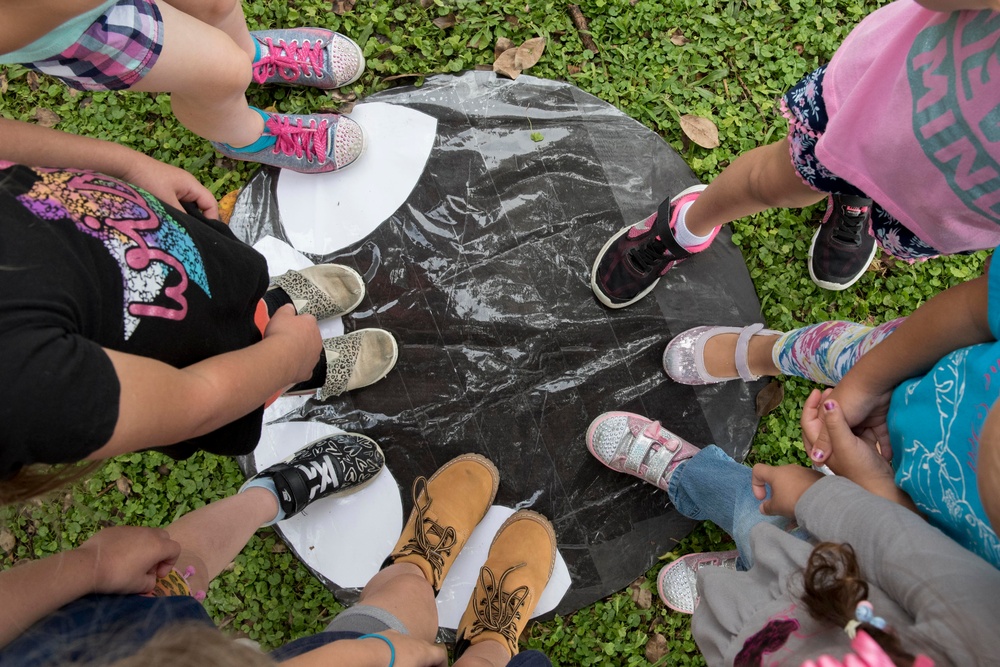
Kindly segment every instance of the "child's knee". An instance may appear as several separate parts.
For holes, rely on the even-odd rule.
[[[205,23],[213,26],[217,26],[224,21],[229,18],[237,7],[238,0],[203,0],[196,3],[185,3],[185,5],[189,4],[196,5],[191,7],[185,6],[181,7],[182,11]]]

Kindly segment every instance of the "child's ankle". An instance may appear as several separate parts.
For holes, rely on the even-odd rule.
[[[686,218],[687,213],[694,202],[690,202],[683,205],[678,212],[673,232],[676,240],[680,245],[689,251],[698,252],[708,247],[721,228],[716,226],[705,235],[700,235],[696,234],[689,229]]]

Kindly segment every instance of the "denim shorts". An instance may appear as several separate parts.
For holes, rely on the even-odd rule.
[[[120,90],[129,88],[146,75],[156,62],[162,49],[163,25],[161,13],[153,0],[119,0],[94,21],[74,43],[60,54],[43,60],[24,64],[29,68],[58,78],[71,87],[80,90]]]
[[[826,129],[828,118],[823,99],[823,79],[826,69],[824,65],[805,76],[783,96],[781,103],[782,112],[789,121],[788,139],[791,161],[803,182],[815,190],[827,193],[868,197],[865,193],[831,172],[820,162],[815,153],[816,144]],[[922,260],[940,256],[940,252],[923,241],[875,202],[871,209],[871,226],[869,231],[886,253],[906,261]]]

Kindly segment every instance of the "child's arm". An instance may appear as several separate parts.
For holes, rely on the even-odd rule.
[[[903,381],[926,371],[948,353],[975,344],[996,340],[988,322],[988,300],[989,276],[984,276],[949,289],[935,296],[916,310],[884,341],[862,356],[829,396],[840,405],[849,424],[854,428],[863,423],[874,411],[885,408],[892,391]],[[838,464],[827,434],[821,433],[812,445],[821,449],[827,457],[820,459],[836,472]]]
[[[314,318],[310,315],[296,315],[291,305],[280,308],[270,320],[262,341],[243,349],[214,356],[182,369],[148,358],[107,350],[120,384],[119,414],[112,438],[87,458],[93,460],[108,458],[122,453],[172,444],[210,432],[253,411],[278,392],[311,377],[322,353],[322,340]]]
[[[151,528],[116,527],[104,529],[75,549],[17,566],[0,574],[0,647],[5,646],[36,622],[68,603],[90,593],[115,593],[124,594],[143,593],[152,590],[158,576],[166,576],[180,552],[181,545],[171,539],[165,530]]]
[[[948,655],[956,665],[991,664],[992,658],[1000,654],[1000,636],[995,629],[1000,614],[1000,570],[961,546],[915,514],[895,504],[869,494],[846,479],[833,477],[819,480],[803,493],[795,507],[795,515],[800,525],[818,540],[850,544],[854,548],[864,579],[894,600],[914,621],[907,634],[922,638],[921,646],[934,647],[938,653]]]
[[[1000,571],[962,547],[908,509],[871,494],[849,480],[839,477],[826,477],[815,471],[793,465],[774,467],[758,463],[753,470],[754,496],[763,499],[766,488],[770,488],[771,498],[761,503],[761,512],[792,517],[817,540],[849,544],[854,548],[864,579],[885,593],[912,617],[914,626],[908,634],[926,640],[922,646],[932,647],[962,665],[985,664],[981,657],[1000,655],[1000,636],[995,631],[996,619],[1000,617]]]
[[[38,167],[86,169],[106,174],[143,188],[169,205],[180,209],[182,202],[193,202],[207,217],[218,218],[218,208],[214,196],[190,174],[183,170],[163,163],[131,149],[114,143],[81,136],[42,127],[29,123],[0,118],[0,160]]]

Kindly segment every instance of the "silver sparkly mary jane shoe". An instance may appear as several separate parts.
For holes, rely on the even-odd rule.
[[[750,340],[753,336],[780,335],[784,332],[764,329],[762,324],[758,323],[745,327],[701,326],[686,330],[670,341],[663,354],[663,366],[665,371],[675,382],[688,385],[703,385],[727,382],[732,380],[741,379],[746,382],[752,382],[761,378],[751,372],[748,365],[748,352]],[[721,378],[712,375],[706,370],[704,352],[707,341],[718,334],[738,334],[735,352],[735,363],[739,376]]]

